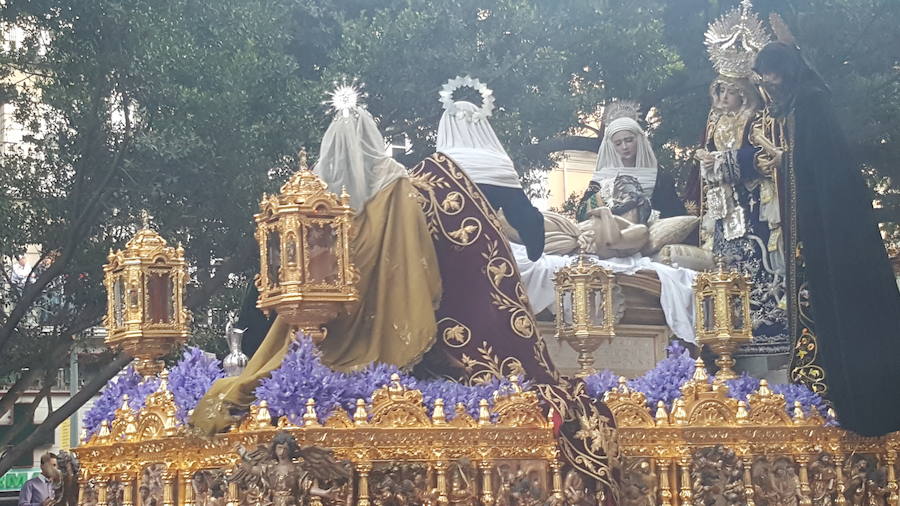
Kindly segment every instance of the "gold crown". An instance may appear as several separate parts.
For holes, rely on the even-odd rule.
[[[614,120],[624,117],[628,117],[638,122],[639,119],[640,104],[636,101],[615,99],[604,107],[602,118],[603,125],[607,125]]]
[[[716,71],[723,76],[735,78],[744,78],[752,76],[752,67],[755,55],[771,40],[757,14],[752,10],[753,6],[751,0],[742,0],[740,7],[734,8],[710,24],[705,34],[705,41],[709,54],[710,59]]]

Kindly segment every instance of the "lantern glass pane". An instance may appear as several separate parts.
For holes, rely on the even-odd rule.
[[[115,280],[113,293],[114,293],[113,301],[114,323],[114,327],[122,327],[124,323],[125,305],[125,284],[122,276],[117,276]]]
[[[703,327],[705,331],[711,331],[715,330],[715,310],[714,299],[712,295],[705,295],[702,302],[703,306],[702,308],[703,316]]]
[[[733,294],[729,296],[730,300],[731,322],[733,330],[743,330],[745,326],[743,297],[738,294]]]
[[[137,289],[133,283],[131,287],[128,291],[128,304],[132,310],[137,310],[139,303],[139,294]]]
[[[594,326],[603,326],[606,324],[605,303],[604,291],[599,287],[595,286],[590,288],[588,295],[588,307],[591,324]]]
[[[150,272],[148,281],[149,301],[148,315],[150,323],[171,323],[173,319],[173,301],[174,297],[172,280],[169,272]]]
[[[296,237],[294,234],[290,234],[287,236],[286,245],[285,243],[286,255],[285,262],[289,265],[297,265],[297,250]]]
[[[336,284],[339,280],[339,269],[337,253],[338,241],[337,231],[328,223],[314,223],[307,230],[307,244],[309,257],[308,266],[308,278],[311,283]]]
[[[573,326],[573,295],[571,290],[567,289],[562,292],[561,297],[561,306],[560,310],[562,315],[562,321],[567,326]]]
[[[269,284],[271,286],[277,286],[279,283],[279,273],[281,265],[281,246],[279,233],[275,230],[270,230],[267,237],[267,268]]]

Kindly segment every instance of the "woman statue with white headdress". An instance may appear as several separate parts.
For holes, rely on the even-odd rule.
[[[603,114],[604,134],[598,154],[597,165],[590,184],[579,204],[577,215],[579,221],[586,220],[591,211],[609,202],[612,213],[625,218],[634,224],[647,224],[655,209],[662,218],[686,214],[685,207],[677,196],[672,178],[659,169],[657,160],[648,136],[637,121],[639,106],[634,102],[617,100],[607,106]],[[620,188],[616,192],[615,182]]]
[[[495,210],[501,210],[508,223],[515,229],[526,247],[529,258],[535,260],[540,257],[544,249],[544,218],[540,211],[533,206],[524,191],[513,163],[497,137],[481,107],[466,101],[456,101],[448,104],[445,100],[445,110],[439,123],[437,139],[437,150],[451,158],[479,188]],[[477,79],[468,78],[470,83],[483,87]],[[488,94],[484,99],[490,105],[492,97]],[[452,92],[447,97],[452,101]]]
[[[576,216],[584,228],[589,223],[593,236],[588,249],[602,258],[625,257],[641,251],[650,255],[662,246],[652,244],[649,226],[656,218],[685,215],[685,208],[675,193],[674,182],[658,166],[652,146],[646,133],[637,121],[638,104],[627,101],[614,101],[606,107],[603,119],[605,127],[595,172],[589,185],[577,208]]]
[[[405,168],[386,155],[386,144],[369,112],[354,104],[339,109],[324,136],[314,171],[332,191],[347,190],[354,213],[351,253],[360,277],[358,283],[360,300],[350,311],[327,324],[327,336],[319,345],[323,363],[337,370],[345,371],[377,362],[406,367],[414,366],[434,343],[436,332],[435,310],[441,298],[441,281],[437,258],[422,209],[413,197],[415,191]],[[239,376],[217,380],[199,403],[190,421],[200,433],[212,434],[224,429],[234,421],[232,411],[245,411],[253,400],[253,392],[260,381],[281,365],[293,339],[286,322],[279,317],[270,326],[263,341]]]

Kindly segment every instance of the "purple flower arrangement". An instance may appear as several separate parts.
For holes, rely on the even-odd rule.
[[[652,369],[643,375],[628,382],[630,388],[645,394],[648,407],[655,410],[658,402],[662,401],[666,404],[667,409],[671,409],[673,401],[681,395],[681,387],[693,376],[695,361],[690,356],[690,352],[677,341],[673,341],[667,348],[667,358],[663,359]]]
[[[169,371],[168,382],[169,391],[173,394],[176,410],[176,419],[183,424],[187,421],[188,413],[195,408],[201,397],[207,392],[214,381],[225,376],[221,362],[213,356],[196,347],[188,347],[177,364]]]
[[[147,397],[159,387],[159,378],[151,378],[145,381],[130,365],[112,379],[102,390],[100,396],[84,416],[83,425],[89,436],[99,431],[103,420],[112,422],[115,411],[122,406],[124,396],[128,395],[129,407],[134,410],[142,408]]]
[[[641,377],[628,381],[628,387],[644,394],[647,399],[648,408],[654,410],[661,399],[671,411],[673,401],[681,396],[680,388],[692,377],[695,364],[688,351],[676,341],[667,348],[668,356]],[[785,395],[786,411],[793,416],[794,401],[799,401],[806,415],[810,415],[814,406],[822,416],[826,418],[826,425],[837,426],[837,422],[833,417],[827,416],[828,405],[823,398],[804,385],[796,384],[779,384],[771,386],[772,393]],[[585,382],[588,394],[601,399],[605,393],[618,386],[618,376],[610,370],[605,370],[585,378]],[[739,378],[726,381],[729,397],[745,402],[749,395],[757,391],[760,385],[760,380],[744,372]]]
[[[813,414],[814,407],[820,415],[825,418],[827,426],[838,426],[837,420],[828,414],[828,405],[822,397],[811,390],[808,386],[800,384],[776,384],[769,387],[774,394],[782,394],[785,398],[785,408],[789,415],[793,416],[794,403],[799,400],[806,416]],[[760,385],[760,380],[749,375],[745,372],[739,377],[733,380],[726,381],[729,391],[729,397],[742,401],[746,401],[749,395],[757,391]]]
[[[756,391],[760,385],[760,380],[744,372],[737,378],[725,382],[729,390],[729,397],[742,401],[747,401],[748,395]]]
[[[191,347],[186,349],[181,359],[170,371],[168,384],[174,398],[177,419],[182,423],[186,422],[187,414],[193,408],[215,380],[225,375],[219,361],[196,347]],[[141,409],[149,395],[158,390],[161,379],[154,377],[144,380],[130,365],[112,379],[100,392],[100,396],[84,416],[83,423],[88,436],[98,432],[103,420],[112,422],[116,410],[121,407],[124,395],[128,395],[130,408],[134,410]]]
[[[485,398],[492,407],[495,393],[499,395],[507,395],[512,393],[512,385],[507,379],[501,380],[495,379],[490,382],[469,386],[446,380],[434,380],[420,381],[415,387],[423,393],[423,401],[429,412],[433,412],[435,400],[440,399],[444,400],[444,409],[447,420],[451,420],[455,417],[456,404],[463,404],[468,414],[477,420],[480,401]],[[530,388],[530,383],[526,381],[519,384],[524,391]],[[496,421],[496,417],[492,415],[492,421]]]
[[[618,382],[619,376],[614,373],[610,370],[606,369],[585,378],[584,381],[587,393],[592,397],[598,398],[602,398],[605,393],[618,386]]]
[[[799,401],[804,411],[805,416],[811,415],[814,407],[826,420],[826,424],[830,426],[837,426],[837,420],[827,414],[829,407],[824,399],[805,385],[799,384],[778,384],[770,387],[773,393],[784,395],[787,409],[789,413],[793,414],[794,402]]]
[[[449,381],[439,380],[419,381],[393,366],[375,363],[353,373],[337,373],[321,363],[320,354],[310,339],[299,335],[279,368],[261,381],[255,392],[258,401],[265,400],[272,417],[287,416],[292,423],[301,424],[307,398],[316,400],[316,412],[321,423],[339,406],[350,414],[354,412],[357,399],[364,399],[367,404],[371,403],[374,391],[389,384],[392,374],[399,374],[401,384],[405,387],[422,391],[424,404],[429,411],[433,410],[435,399],[444,399],[446,417],[452,420],[456,403],[463,403],[470,415],[477,417],[480,399],[487,399],[491,404],[494,392],[504,393],[512,387],[508,381],[496,381],[476,386],[468,386]],[[523,382],[522,389],[528,388],[528,384]]]
[[[340,380],[341,376],[322,364],[319,359],[319,353],[312,341],[307,338],[299,338],[292,344],[280,367],[272,372],[270,376],[262,380],[255,391],[255,395],[258,401],[265,400],[273,417],[287,416],[293,423],[298,423],[302,417],[307,399],[312,397],[316,402],[316,410],[320,418],[341,404],[344,387],[344,382]]]
[[[454,418],[456,404],[463,404],[468,414],[477,419],[481,399],[486,399],[492,407],[495,394],[510,393],[512,386],[508,380],[496,380],[484,384],[469,386],[447,380],[417,380],[393,366],[375,363],[353,373],[337,373],[321,363],[319,351],[308,337],[300,336],[292,345],[281,366],[260,382],[255,392],[258,402],[265,400],[273,417],[287,416],[291,422],[301,425],[307,399],[314,398],[319,421],[323,422],[336,408],[341,407],[352,415],[358,398],[370,405],[374,391],[391,383],[391,375],[398,374],[403,387],[421,390],[426,408],[432,413],[436,399],[443,399],[447,420]],[[224,376],[221,361],[197,348],[187,348],[180,360],[169,372],[169,389],[173,394],[179,422],[184,423],[188,414],[216,380]],[[654,410],[659,400],[671,410],[673,401],[681,395],[680,388],[692,377],[695,364],[688,351],[679,342],[673,342],[667,349],[667,357],[642,376],[628,381],[628,386],[646,395],[648,408]],[[97,433],[103,420],[111,422],[125,395],[129,397],[129,408],[136,410],[142,408],[147,397],[159,388],[159,378],[143,379],[130,365],[107,384],[94,404],[84,417],[83,423],[88,435]],[[773,393],[785,395],[787,413],[793,414],[794,401],[799,401],[808,416],[814,407],[825,417],[828,407],[823,398],[803,385],[787,384],[771,386]],[[618,386],[618,376],[611,371],[605,370],[585,378],[588,395],[598,398]],[[759,388],[759,380],[745,373],[727,383],[730,397],[743,401]],[[827,425],[838,425],[833,418],[827,416]],[[531,387],[527,381],[520,385],[524,391]]]

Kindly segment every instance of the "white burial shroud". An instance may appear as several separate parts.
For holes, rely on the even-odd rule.
[[[633,274],[641,270],[652,270],[656,272],[661,284],[660,302],[667,324],[676,336],[690,343],[697,343],[694,327],[694,308],[693,283],[697,272],[689,269],[675,267],[651,261],[650,258],[636,254],[630,257],[601,260],[593,258],[598,264],[617,273]],[[574,260],[574,256],[545,254],[539,259],[533,262],[528,259],[525,246],[514,243],[510,243],[525,288],[534,313],[538,313],[549,307],[554,312],[555,290],[553,279],[556,271]]]

